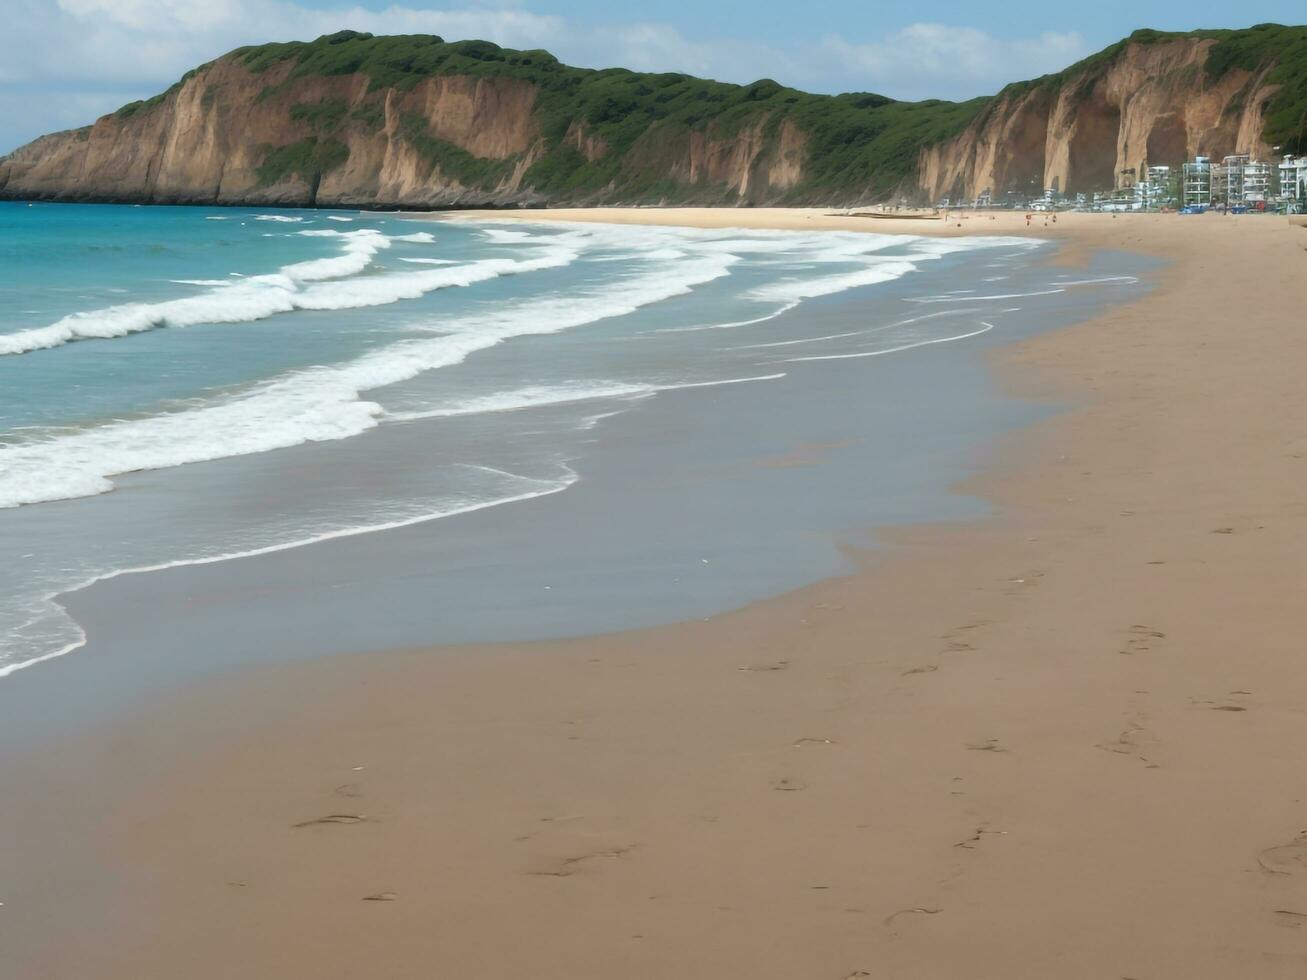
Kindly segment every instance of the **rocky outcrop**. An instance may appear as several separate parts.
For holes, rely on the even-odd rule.
[[[996,202],[1009,192],[1038,194],[1047,187],[1066,193],[1112,190],[1152,165],[1176,166],[1200,153],[1217,159],[1236,152],[1267,158],[1272,152],[1264,137],[1264,109],[1279,88],[1267,81],[1270,65],[1259,70],[1232,69],[1213,79],[1206,68],[1214,39],[1183,37],[1159,42],[1126,42],[1117,53],[1078,72],[1073,70],[1045,81],[1008,87],[961,135],[921,151],[920,188],[930,198],[974,199],[988,190]]]

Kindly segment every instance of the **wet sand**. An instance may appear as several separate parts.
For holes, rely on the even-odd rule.
[[[1069,263],[1100,247],[1150,252],[1172,260],[1157,290],[1138,303],[997,353],[994,365],[1016,392],[1080,406],[1006,439],[987,472],[964,487],[996,505],[990,520],[891,531],[892,547],[852,573],[709,621],[574,641],[349,656],[235,672],[143,705],[132,717],[48,744],[7,769],[0,824],[30,831],[0,849],[0,977],[267,978],[321,977],[764,978],[1299,978],[1307,969],[1307,692],[1299,609],[1307,576],[1307,395],[1304,390],[1307,230],[1270,217],[1060,216]],[[672,222],[856,222],[758,211],[672,213]],[[962,219],[967,234],[1025,231],[1020,216]]]

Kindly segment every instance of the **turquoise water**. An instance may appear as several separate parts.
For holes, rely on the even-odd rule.
[[[1135,281],[1131,276],[1075,277],[1031,270],[1040,243],[1008,238],[933,240],[912,236],[445,222],[370,214],[187,208],[0,204],[0,675],[82,646],[86,634],[54,599],[70,589],[131,570],[210,562],[440,518],[563,491],[570,488],[603,420],[678,390],[775,383],[792,373],[989,339],[1024,307],[1087,291],[1104,294]],[[855,318],[835,323],[802,312],[844,292],[869,297]],[[256,471],[238,463],[253,455],[264,461]]]

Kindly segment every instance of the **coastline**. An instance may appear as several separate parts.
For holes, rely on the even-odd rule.
[[[26,697],[0,686],[0,743],[30,742],[72,720],[84,725],[214,669],[330,654],[431,644],[509,642],[630,630],[717,614],[849,570],[837,541],[864,538],[872,527],[975,517],[986,505],[948,489],[978,466],[993,437],[1053,408],[1007,397],[984,365],[985,350],[1084,319],[1146,291],[1138,277],[1155,264],[1128,253],[1097,253],[1083,271],[1060,271],[1043,261],[1057,250],[1003,237],[951,244],[874,234],[866,245],[931,257],[908,275],[867,285],[812,269],[817,291],[840,287],[736,328],[699,329],[700,321],[738,320],[711,288],[627,320],[587,328],[559,341],[576,352],[558,360],[548,343],[527,337],[476,357],[478,371],[579,378],[607,358],[651,360],[654,396],[577,403],[577,410],[604,416],[550,436],[526,461],[476,446],[470,459],[543,478],[528,491],[570,486],[568,493],[479,512],[429,505],[382,523],[384,500],[320,534],[249,541],[253,555],[221,541],[201,563],[162,549],[57,590],[49,621],[77,631],[76,665],[58,664],[22,681]],[[436,420],[382,426],[368,437],[121,477],[122,489],[79,504],[53,504],[11,517],[14,553],[38,552],[42,535],[66,529],[74,555],[99,533],[149,520],[149,501],[187,507],[159,526],[161,543],[187,526],[188,509],[204,519],[205,501],[318,473],[327,487],[335,475],[374,471],[395,485],[434,438],[456,455],[469,449],[458,425]],[[486,436],[521,423],[557,426],[568,417],[562,408],[474,415],[467,420]],[[441,240],[524,236],[476,222],[434,230]],[[795,236],[816,254],[857,246],[858,234]],[[918,313],[919,304],[990,291],[1001,281],[1003,297]],[[419,399],[450,399],[465,381],[457,368]],[[935,325],[861,349],[859,339],[879,336],[901,322]],[[598,375],[642,380],[635,363],[601,366]],[[608,240],[648,239],[641,229],[595,229]],[[667,233],[695,248],[692,229],[647,229]],[[751,275],[743,270],[723,287],[749,290]],[[270,632],[281,637],[273,650],[260,650]],[[569,229],[542,227],[546,239]],[[730,230],[703,236],[710,245]]]
[[[1065,262],[1089,248],[1127,248],[1173,259],[1160,288],[1138,303],[1002,351],[998,368],[1017,392],[1074,399],[1081,407],[1006,439],[987,472],[967,485],[1000,509],[987,521],[892,531],[893,549],[857,572],[703,622],[582,640],[463,650],[360,655],[242,672],[167,698],[103,732],[46,747],[27,775],[60,772],[59,784],[1,816],[43,829],[30,853],[12,856],[7,881],[72,880],[94,853],[104,863],[59,929],[89,927],[45,947],[22,917],[28,959],[9,958],[0,975],[159,975],[276,977],[363,973],[533,976],[1294,977],[1306,966],[1307,854],[1298,747],[1307,727],[1294,609],[1303,581],[1302,443],[1297,320],[1306,304],[1301,231],[1273,219],[1210,220],[1200,241],[1178,217],[1061,221]],[[5,895],[5,919],[24,914],[21,895]],[[510,220],[569,220],[553,211]],[[71,784],[91,813],[69,805]]]

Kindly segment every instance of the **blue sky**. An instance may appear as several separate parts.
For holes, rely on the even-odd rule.
[[[1237,5],[1213,0],[1096,0],[1092,5],[1021,0],[983,4],[950,0],[921,3],[843,0],[812,3],[793,0],[663,0],[657,3],[623,4],[605,0],[528,0],[470,3],[392,0],[0,0],[5,23],[0,35],[0,153],[42,133],[87,123],[128,101],[160,92],[189,68],[244,43],[309,38],[346,27],[376,33],[437,33],[447,38],[483,37],[513,47],[545,47],[569,63],[595,67],[617,65],[646,70],[679,70],[741,83],[766,76],[810,91],[874,91],[898,98],[964,98],[993,92],[1006,83],[1057,70],[1139,28],[1239,27],[1267,21],[1298,23],[1307,20],[1304,0],[1251,0]]]

